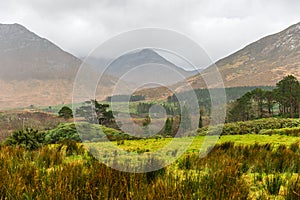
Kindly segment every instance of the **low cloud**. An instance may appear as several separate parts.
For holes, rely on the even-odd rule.
[[[96,0],[84,1],[62,0],[56,1],[28,0],[20,1],[13,0],[0,2],[0,23],[19,23],[41,36],[49,39],[65,50],[70,52],[77,56],[85,56],[93,49],[107,39],[121,32],[143,27],[158,27],[172,29],[185,34],[200,44],[208,53],[213,60],[219,59],[262,37],[279,31],[291,25],[300,21],[300,2],[297,0],[268,0],[264,1],[256,0],[251,1],[245,0],[213,0],[209,1],[199,0],[191,0],[187,1],[179,0],[166,0],[162,1],[154,0],[104,0],[100,1]]]

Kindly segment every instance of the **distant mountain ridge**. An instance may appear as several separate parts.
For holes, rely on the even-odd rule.
[[[193,71],[187,71],[169,61],[154,50],[149,48],[138,50],[122,55],[114,60],[105,70],[105,73],[119,78],[124,78],[126,82],[131,82],[139,86],[144,83],[147,76],[152,76],[153,81],[158,80],[163,84],[167,85],[176,83],[186,78],[199,73],[197,70]],[[103,63],[107,63],[101,58],[96,58],[90,57],[84,61],[88,63],[99,69],[104,69]]]
[[[158,54],[158,53],[151,49],[143,49],[139,51],[121,56],[112,63],[109,68],[108,71],[109,74],[120,76],[130,70],[133,66],[137,66],[149,63],[154,63],[168,66],[172,69],[176,70],[180,73],[185,77],[188,77],[196,74],[194,71],[190,72],[191,71],[187,71],[182,68],[177,66]]]

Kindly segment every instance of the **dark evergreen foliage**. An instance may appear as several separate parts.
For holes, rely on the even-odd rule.
[[[279,106],[278,115],[284,117],[289,117],[293,118],[298,116],[300,116],[300,85],[297,79],[294,76],[290,75],[285,77],[277,83],[276,88],[271,91],[267,91],[259,88],[257,88],[247,93],[232,103],[232,107],[229,113],[228,117],[228,121],[243,121],[260,118],[274,116],[274,107]]]
[[[111,110],[108,110],[109,106],[108,104],[101,104],[96,100],[89,100],[91,101],[86,101],[84,105],[77,109],[76,110],[76,115],[79,117],[84,117],[88,123],[96,123],[107,126],[107,127],[118,128],[117,123],[116,125],[115,120],[113,114]]]
[[[5,142],[6,145],[17,145],[24,148],[28,150],[33,150],[37,149],[44,143],[45,135],[45,134],[36,130],[29,128],[28,128],[24,130],[14,131],[11,136],[8,137]]]
[[[115,96],[110,96],[106,98],[106,101],[111,102],[128,102],[128,101],[130,102],[141,101],[145,100],[145,97],[141,95],[113,95]]]
[[[60,117],[62,117],[66,119],[74,117],[73,116],[73,114],[72,109],[66,106],[63,106],[59,111],[58,113]]]

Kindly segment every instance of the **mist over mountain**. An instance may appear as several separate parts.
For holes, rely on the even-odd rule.
[[[193,71],[187,71],[169,61],[154,50],[148,48],[139,50],[122,55],[114,60],[111,64],[107,66],[103,66],[104,61],[103,58],[89,58],[85,61],[99,69],[104,70],[105,68],[105,73],[122,79],[127,82],[132,82],[138,86],[142,86],[146,82],[155,82],[166,85],[173,84],[183,80],[186,78],[199,73],[197,70]]]

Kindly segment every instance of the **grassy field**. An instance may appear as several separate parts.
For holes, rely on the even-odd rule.
[[[300,149],[299,120],[271,118],[244,122],[225,124],[221,137],[215,136],[203,136],[204,128],[194,132],[198,136],[179,138],[165,138],[161,136],[156,138],[133,140],[126,140],[120,132],[114,129],[105,128],[104,133],[115,141],[109,142],[92,142],[90,138],[85,144],[61,140],[58,144],[42,145],[34,150],[25,149],[17,146],[10,146],[0,145],[0,179],[6,181],[0,181],[0,199],[160,199],[300,199]],[[62,134],[67,132],[70,136],[77,133],[74,123],[42,112],[27,113],[1,113],[0,118],[2,132],[9,136],[12,130],[20,129],[23,125],[21,119],[26,118],[24,126],[30,126],[45,132],[50,137],[51,133]],[[126,165],[134,172],[147,171],[147,173],[132,173],[116,170]],[[209,149],[203,158],[199,153],[202,146]],[[153,163],[162,168],[156,171],[149,171]],[[108,166],[98,161],[97,157],[110,165]],[[213,148],[209,146],[217,142]],[[121,150],[117,153],[114,148]],[[187,149],[183,148],[187,145]]]
[[[244,135],[222,136],[212,151],[205,158],[200,158],[198,152],[200,147],[204,140],[203,136],[196,137],[186,153],[179,158],[176,162],[157,171],[145,173],[130,173],[118,171],[99,163],[92,155],[87,152],[82,144],[71,143],[63,145],[48,145],[33,151],[27,151],[21,148],[8,146],[0,146],[0,178],[5,181],[0,182],[0,199],[299,199],[300,191],[299,172],[300,174],[300,137],[273,135],[271,136],[250,134]],[[171,142],[171,138],[156,139],[128,140],[112,142],[118,147],[128,151],[138,152],[142,155],[146,155],[159,149]],[[97,146],[104,147],[104,142],[92,143]],[[163,164],[162,160],[155,158],[154,162]],[[149,163],[145,163],[141,167],[146,169]]]
[[[300,142],[300,138],[295,136],[277,135],[273,135],[271,136],[267,135],[249,134],[244,135],[229,135],[221,136],[217,142],[218,144],[226,142],[233,142],[237,145],[252,145],[256,143],[261,144],[271,143],[275,147],[276,147],[282,144],[289,146],[296,142]],[[150,151],[151,152],[159,149],[165,146],[171,142],[174,138],[160,138],[158,139],[152,139],[130,140],[125,140],[124,143],[120,144],[116,141],[113,142],[115,145],[127,151],[136,151],[138,150],[144,152]],[[196,136],[187,151],[190,152],[198,152],[202,146],[205,136]],[[177,138],[173,140],[184,141],[184,138]],[[97,145],[102,146],[99,142]]]

